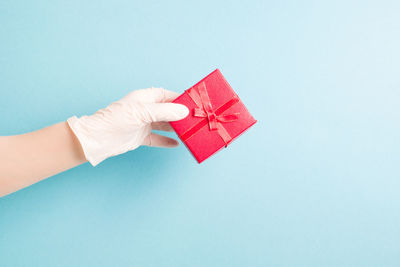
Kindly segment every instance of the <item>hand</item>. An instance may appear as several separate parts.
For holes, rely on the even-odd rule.
[[[186,106],[179,104],[169,103],[176,98],[179,94],[160,88],[150,88],[131,92],[120,100],[114,103],[90,116],[72,117],[67,120],[70,127],[78,139],[83,149],[86,159],[94,166],[109,157],[121,154],[134,149],[142,145],[161,147],[176,147],[179,143],[174,139],[154,133],[151,130],[173,131],[168,121],[174,121],[183,119],[188,115],[189,111]]]

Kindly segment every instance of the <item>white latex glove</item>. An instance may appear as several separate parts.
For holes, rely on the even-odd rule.
[[[94,166],[109,157],[121,154],[134,149],[142,145],[161,147],[176,147],[179,143],[174,139],[153,133],[152,130],[158,130],[171,131],[172,129],[168,122],[183,119],[188,115],[189,111],[187,107],[181,104],[167,103],[174,100],[179,94],[160,88],[151,88],[134,91],[116,102],[90,116],[83,116],[78,119],[75,115],[67,120],[70,127],[79,140],[84,152],[86,159]]]

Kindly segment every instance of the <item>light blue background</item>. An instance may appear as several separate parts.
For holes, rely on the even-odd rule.
[[[4,198],[0,199],[0,266],[400,266],[400,5],[398,1],[79,1],[27,1],[1,0],[0,8],[0,135],[9,135],[27,132],[64,120],[73,115],[91,114],[134,89],[158,86],[182,92],[218,66],[259,122],[227,149],[199,166],[183,146],[173,150],[142,148],[108,160],[95,168],[85,164]]]

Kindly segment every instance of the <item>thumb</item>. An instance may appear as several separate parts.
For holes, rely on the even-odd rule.
[[[180,120],[184,118],[189,114],[189,110],[185,105],[172,103],[146,103],[145,106],[150,122],[173,121],[175,121]]]

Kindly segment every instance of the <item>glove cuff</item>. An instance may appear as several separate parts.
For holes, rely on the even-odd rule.
[[[88,124],[83,122],[88,119],[88,116],[83,116],[80,118],[73,116],[68,119],[67,122],[69,126],[79,141],[84,153],[86,159],[90,162],[93,167],[97,165],[108,157],[102,153],[100,144],[98,144],[93,137],[89,127],[84,126]]]

